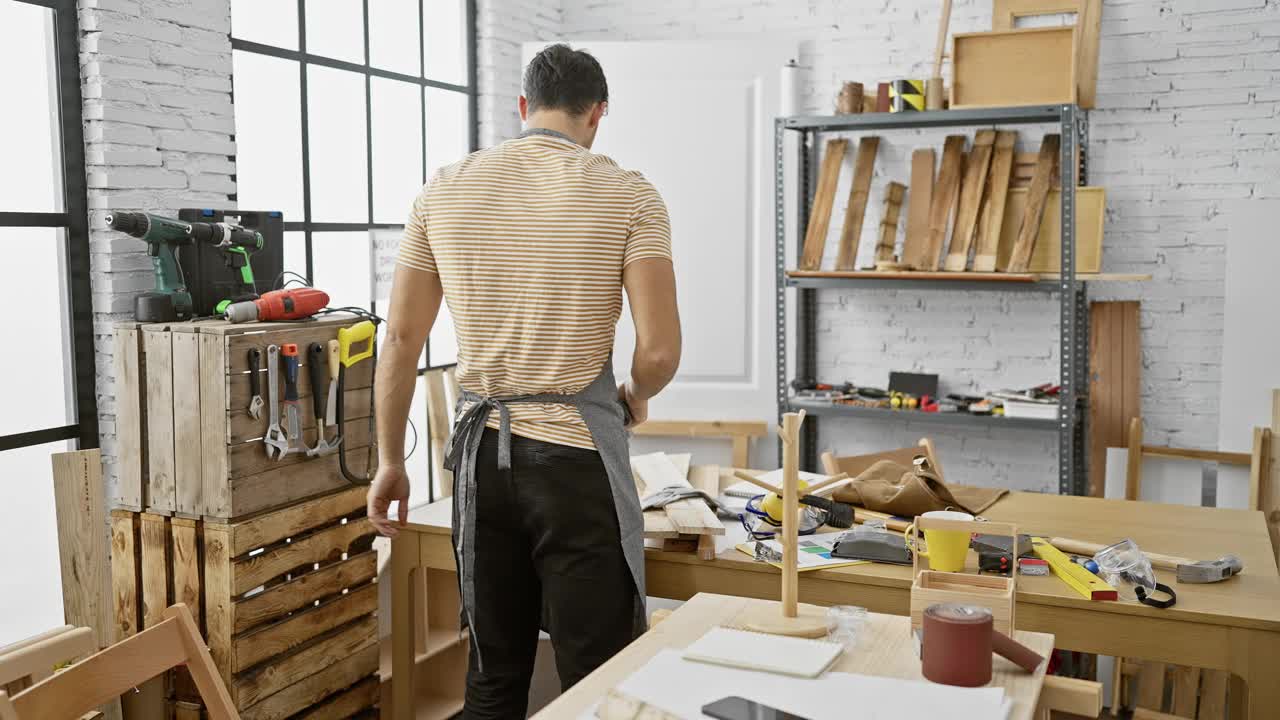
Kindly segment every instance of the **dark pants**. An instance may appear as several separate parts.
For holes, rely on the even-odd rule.
[[[475,595],[474,628],[463,718],[525,718],[539,631],[544,619],[551,638],[562,689],[568,689],[628,644],[632,638],[636,590],[621,548],[616,513],[606,469],[598,452],[512,436],[511,470],[497,470],[497,431],[488,428],[481,441],[476,465]],[[477,644],[483,660],[483,671],[477,666]]]

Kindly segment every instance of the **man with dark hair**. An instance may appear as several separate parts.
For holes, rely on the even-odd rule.
[[[419,356],[443,299],[448,304],[458,339],[457,378],[464,392],[445,462],[454,473],[454,541],[464,619],[472,634],[464,718],[524,718],[540,626],[550,631],[561,684],[567,690],[644,630],[643,528],[624,427],[645,421],[648,401],[670,381],[678,366],[681,342],[666,206],[646,178],[590,150],[609,102],[606,79],[595,57],[564,45],[552,45],[536,55],[526,70],[519,111],[528,128],[520,137],[478,152],[438,172],[418,197],[407,222],[393,285],[386,338],[380,352],[376,378],[379,469],[368,494],[368,515],[378,531],[391,536],[407,518],[409,484],[404,465],[404,436]],[[619,386],[613,379],[611,353],[625,289],[636,333],[630,378]],[[399,523],[387,518],[391,501],[399,501]]]

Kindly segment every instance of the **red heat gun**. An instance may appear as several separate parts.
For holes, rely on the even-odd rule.
[[[254,300],[234,303],[228,306],[225,313],[226,319],[232,323],[256,321],[282,321],[297,320],[309,317],[328,306],[330,298],[326,292],[313,288],[287,288],[268,292]]]

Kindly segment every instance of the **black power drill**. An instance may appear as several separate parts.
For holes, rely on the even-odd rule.
[[[208,244],[221,252],[228,266],[238,273],[238,292],[228,301],[257,298],[254,277],[249,257],[265,245],[260,232],[224,222],[191,222],[144,213],[122,212],[107,215],[105,219],[111,228],[141,239],[148,244],[148,253],[152,258],[155,286],[154,291],[139,296],[135,301],[135,320],[142,322],[164,322],[189,319],[193,314],[193,303],[176,251],[178,247],[199,244]]]

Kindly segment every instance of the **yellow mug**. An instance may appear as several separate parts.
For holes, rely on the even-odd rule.
[[[971,533],[967,531],[928,529],[923,530],[925,548],[915,548],[915,523],[911,523],[904,533],[907,547],[920,556],[926,558],[931,570],[947,572],[959,572],[963,570],[970,542]],[[973,521],[974,517],[967,513],[956,511],[930,511],[923,514],[922,518],[958,521]]]

